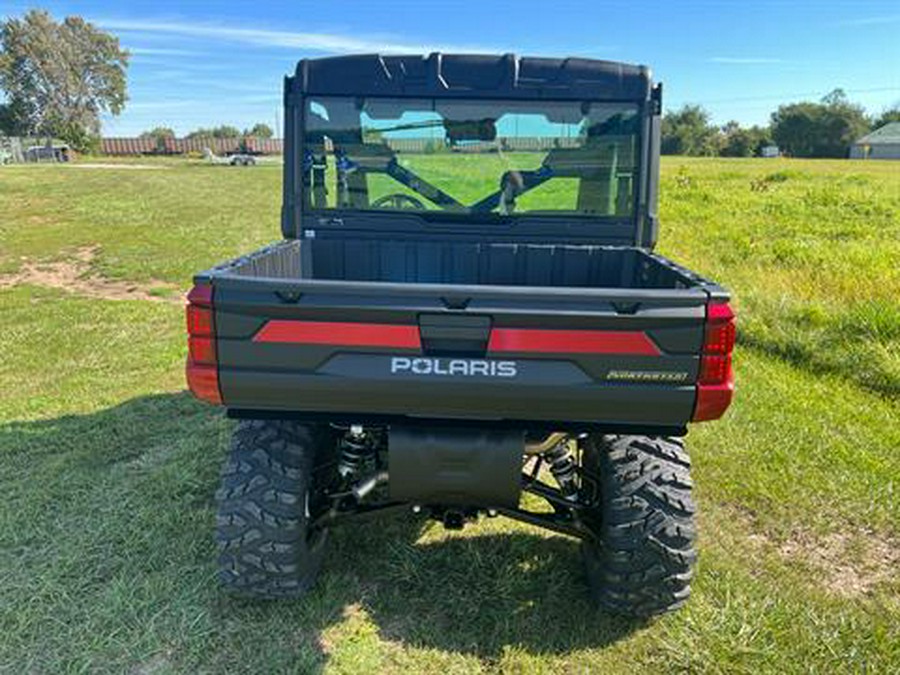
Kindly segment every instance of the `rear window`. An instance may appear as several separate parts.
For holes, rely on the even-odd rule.
[[[638,178],[639,114],[635,104],[600,102],[507,101],[324,97],[307,99],[304,158],[302,168],[306,208],[319,209],[391,210],[512,215],[523,213],[563,213],[627,219],[633,215]]]

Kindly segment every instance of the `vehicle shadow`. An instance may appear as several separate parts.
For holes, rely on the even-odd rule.
[[[574,650],[609,646],[640,628],[644,622],[632,621],[601,612],[592,604],[583,572],[578,542],[565,537],[540,533],[499,520],[488,525],[490,532],[479,532],[480,524],[469,525],[463,533],[445,533],[438,523],[421,524],[398,532],[396,525],[388,532],[371,531],[356,525],[334,532],[335,547],[331,551],[322,577],[356,575],[365,591],[361,599],[347,598],[350,604],[358,601],[384,638],[416,647],[471,654],[487,659],[499,658],[510,647],[534,654],[564,654]]]
[[[265,662],[268,670],[319,671],[349,643],[353,621],[363,621],[377,638],[401,644],[495,659],[511,646],[537,655],[603,647],[627,636],[641,625],[602,614],[589,603],[576,542],[492,519],[454,534],[410,514],[352,523],[332,530],[323,573],[312,592],[297,601],[255,602],[230,599],[215,585],[214,496],[232,425],[219,411],[180,393],[137,397],[110,408],[86,414],[0,424],[0,490],[0,548],[8,552],[0,621],[16,627],[19,614],[59,627],[46,633],[10,632],[9,645],[21,645],[18,657],[38,670],[75,669],[89,662],[121,663],[124,670],[141,667],[148,654],[178,670],[241,671]],[[39,598],[28,589],[43,588]]]

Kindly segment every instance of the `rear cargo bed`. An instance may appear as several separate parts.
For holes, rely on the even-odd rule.
[[[695,408],[699,359],[708,302],[717,295],[728,299],[722,289],[652,253],[629,247],[446,242],[306,239],[282,242],[199,275],[194,281],[212,287],[219,391],[233,414],[314,414],[363,421],[382,417],[466,420],[507,424],[594,425],[609,429],[650,428],[666,434],[684,428]]]
[[[493,243],[449,241],[308,239],[282,242],[235,261],[220,269],[241,276],[258,277],[376,282],[552,287],[678,289],[699,285],[702,279],[662,258],[639,248],[589,245],[572,245]]]

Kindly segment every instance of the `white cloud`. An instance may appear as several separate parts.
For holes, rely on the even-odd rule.
[[[116,19],[108,18],[92,20],[97,24],[107,29],[125,31],[138,31],[146,33],[158,33],[248,44],[261,47],[273,47],[305,50],[328,53],[356,53],[360,52],[417,53],[432,51],[497,51],[491,48],[396,42],[392,38],[364,37],[353,37],[330,33],[298,32],[228,26],[199,22],[162,21],[139,19]]]
[[[717,56],[709,59],[711,63],[735,65],[754,65],[777,64],[785,63],[783,59],[771,57],[733,57]]]
[[[168,48],[142,47],[134,47],[125,45],[125,47],[132,55],[141,56],[199,56],[205,53],[191,50]]]

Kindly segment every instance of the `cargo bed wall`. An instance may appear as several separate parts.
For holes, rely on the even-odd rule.
[[[378,282],[567,287],[677,289],[697,285],[694,280],[641,249],[590,245],[581,246],[409,240],[308,239],[283,242],[237,261],[228,271],[242,276]]]

